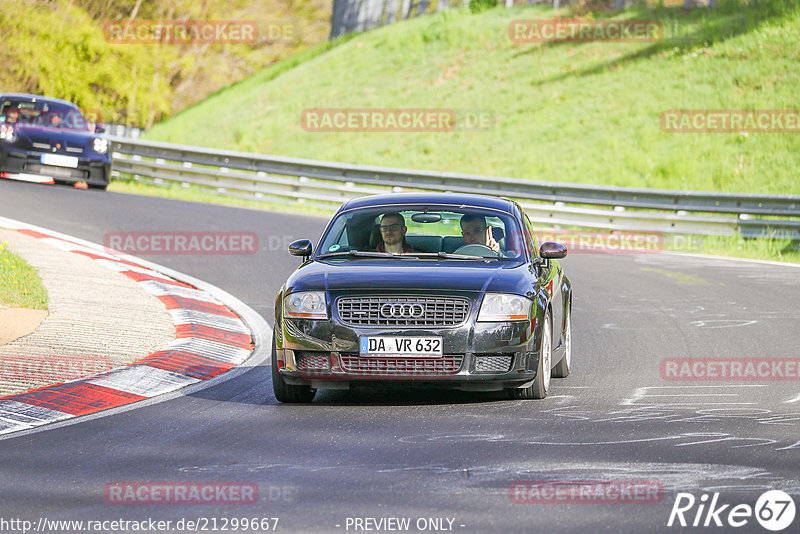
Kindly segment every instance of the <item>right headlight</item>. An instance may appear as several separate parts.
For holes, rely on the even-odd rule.
[[[487,293],[484,297],[477,320],[480,322],[500,322],[522,320],[528,320],[532,304],[530,299],[518,295],[499,293]]]
[[[325,293],[314,291],[312,292],[299,292],[288,295],[284,299],[284,316],[291,318],[316,319],[327,319],[328,317]]]
[[[100,154],[105,154],[108,150],[108,140],[104,138],[95,137],[92,142],[92,146],[94,151]]]

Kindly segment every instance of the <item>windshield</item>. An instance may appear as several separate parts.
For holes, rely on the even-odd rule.
[[[0,123],[33,125],[42,127],[84,131],[91,131],[84,117],[78,109],[62,104],[43,101],[34,102],[14,99],[3,99],[0,103]]]
[[[316,258],[340,256],[382,258],[391,259],[398,257],[432,257],[444,259],[517,259],[523,256],[523,243],[519,227],[513,216],[507,213],[488,209],[432,205],[408,207],[400,206],[387,206],[343,212],[336,217],[323,237]]]

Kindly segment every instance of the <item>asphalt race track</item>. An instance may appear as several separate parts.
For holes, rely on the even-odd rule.
[[[562,261],[574,285],[573,336],[573,375],[554,382],[552,396],[543,401],[507,401],[497,395],[398,389],[321,393],[311,405],[279,405],[272,395],[269,367],[261,367],[219,385],[180,398],[68,426],[0,441],[0,517],[32,520],[162,520],[278,517],[278,532],[355,532],[352,518],[411,517],[411,532],[419,525],[462,532],[728,532],[732,527],[666,527],[677,493],[720,493],[718,502],[731,505],[720,517],[737,504],[753,505],[766,490],[784,490],[800,502],[800,384],[797,380],[728,382],[666,381],[660,377],[660,362],[666,358],[800,358],[800,268],[657,253],[644,255],[573,254]],[[325,218],[212,206],[70,188],[0,181],[0,214],[100,243],[108,231],[241,231],[258,233],[261,250],[255,255],[184,255],[144,257],[219,286],[248,304],[272,324],[274,295],[299,260],[286,252],[286,243],[297,238],[319,238]],[[259,487],[260,503],[253,505],[107,505],[103,487],[119,481],[252,482]],[[657,481],[665,491],[657,503],[518,503],[511,500],[508,488],[517,481]],[[752,518],[735,532],[767,532]],[[799,518],[785,532],[798,532]],[[694,521],[696,506],[685,517]]]

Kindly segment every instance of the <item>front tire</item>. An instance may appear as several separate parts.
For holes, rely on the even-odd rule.
[[[276,342],[273,334],[271,363],[273,390],[274,394],[277,400],[282,403],[311,403],[316,393],[316,389],[306,386],[302,386],[287,384],[283,379],[278,370]]]
[[[536,377],[530,387],[510,389],[509,394],[512,399],[544,399],[548,395],[551,375],[552,349],[552,320],[548,311],[546,312],[542,332],[542,337],[539,361]]]
[[[563,346],[564,346],[564,353],[562,358],[559,362],[553,369],[552,376],[555,378],[565,378],[570,374],[571,362],[571,306],[567,313],[565,323]]]

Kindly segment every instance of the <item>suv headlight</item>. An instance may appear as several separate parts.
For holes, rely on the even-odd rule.
[[[97,137],[93,139],[92,146],[94,151],[100,154],[105,154],[108,150],[108,143],[107,139]]]
[[[299,292],[288,295],[284,299],[284,316],[291,318],[318,319],[328,319],[326,299],[324,292]]]
[[[532,303],[530,299],[518,295],[498,293],[487,293],[484,297],[477,320],[480,322],[500,322],[522,320],[528,320]]]
[[[5,141],[9,143],[13,143],[17,140],[17,135],[13,126],[4,124],[0,125],[0,140]]]

